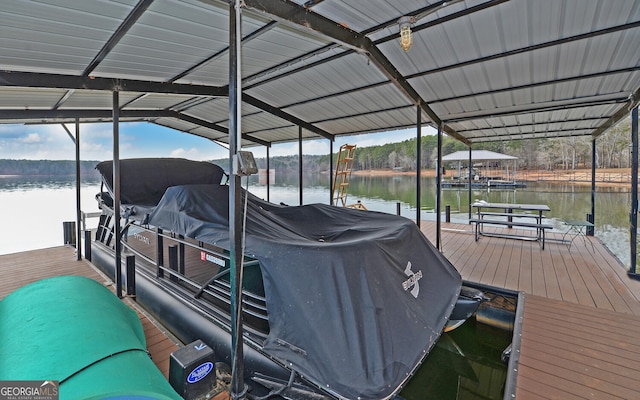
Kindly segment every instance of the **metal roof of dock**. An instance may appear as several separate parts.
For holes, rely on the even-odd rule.
[[[506,160],[517,160],[518,158],[514,156],[509,155],[486,150],[471,150],[471,157],[472,161],[483,161]],[[443,161],[469,161],[469,151],[458,151],[453,153],[442,156]]]
[[[596,137],[628,114],[640,97],[640,4],[637,0],[550,1],[504,0],[431,1],[417,0],[272,0],[244,0],[242,14],[242,123],[243,145],[268,144],[292,140],[376,132],[416,127],[420,107],[421,123],[443,127],[446,133],[468,144],[501,140],[590,135]],[[112,117],[112,91],[119,91],[120,121],[147,121],[225,143],[229,142],[229,2],[220,0],[91,0],[4,1],[0,10],[0,123],[53,123],[110,121]],[[413,44],[407,52],[399,46],[399,20],[406,16],[411,21]]]

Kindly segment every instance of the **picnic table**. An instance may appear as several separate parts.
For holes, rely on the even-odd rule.
[[[493,236],[523,240],[533,240],[540,241],[543,250],[545,245],[545,230],[554,228],[552,225],[543,223],[544,212],[550,211],[549,206],[544,204],[520,204],[498,203],[490,203],[483,201],[477,201],[472,204],[473,208],[477,210],[477,218],[471,218],[469,222],[475,225],[475,239],[478,240],[480,236]],[[509,228],[515,227],[535,228],[535,236],[530,235],[487,232],[483,229],[485,224],[506,226]],[[523,221],[523,219],[532,218],[536,222]],[[506,217],[506,219],[499,219],[494,217]],[[519,220],[514,221],[514,217],[518,218]]]

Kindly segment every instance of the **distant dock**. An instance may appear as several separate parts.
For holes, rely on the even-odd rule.
[[[483,180],[473,181],[469,182],[468,180],[457,180],[454,179],[450,180],[443,180],[441,184],[443,188],[468,188],[470,183],[472,188],[498,188],[505,189],[520,188],[524,188],[527,186],[525,182],[521,181],[510,181],[497,179],[491,180]]]

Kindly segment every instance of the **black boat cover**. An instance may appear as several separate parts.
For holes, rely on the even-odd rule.
[[[119,161],[121,171],[120,178],[120,200],[122,205],[155,206],[159,202],[168,187],[177,185],[194,184],[220,184],[224,173],[221,167],[211,163],[175,158],[137,158],[135,159],[123,159]],[[97,164],[96,168],[100,173],[110,195],[113,196],[113,161],[104,161]]]
[[[388,398],[395,394],[422,362],[440,335],[457,299],[461,285],[461,277],[452,265],[424,236],[412,221],[395,215],[316,204],[294,207],[278,206],[249,195],[246,229],[245,253],[259,260],[264,282],[270,329],[263,350],[337,397],[355,399]],[[228,185],[182,185],[168,188],[150,216],[150,224],[220,247],[229,248]]]

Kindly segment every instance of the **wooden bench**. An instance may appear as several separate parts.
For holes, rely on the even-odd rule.
[[[542,218],[546,218],[543,215],[526,213],[502,212],[479,212],[479,218],[484,219],[485,216],[496,217],[506,217],[509,222],[513,221],[513,217],[520,218],[535,218],[537,223],[542,223]],[[510,228],[513,226],[509,225],[508,227]]]
[[[540,219],[540,216],[536,214],[524,213],[502,212],[481,212],[480,215],[483,216],[493,216],[514,217],[524,217]]]
[[[553,229],[552,225],[539,222],[528,222],[477,218],[473,218],[468,221],[476,226],[474,231],[475,239],[477,242],[480,235],[487,236],[491,236],[524,240],[530,240],[541,241],[542,248],[544,251],[545,243],[545,233],[546,229]],[[480,226],[485,224],[498,225],[512,227],[514,226],[519,227],[532,228],[536,229],[536,236],[530,236],[501,233],[483,233]],[[529,214],[496,213],[484,213],[480,216],[484,216],[492,214],[501,214],[499,215],[510,214],[511,216],[524,217],[535,217],[537,221],[539,217],[535,215]]]

